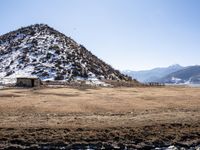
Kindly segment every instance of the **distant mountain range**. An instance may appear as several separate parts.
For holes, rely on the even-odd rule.
[[[123,73],[135,78],[136,79],[141,82],[152,82],[156,81],[165,76],[173,72],[175,72],[182,69],[183,67],[177,64],[175,65],[174,65],[164,68],[156,68],[149,70],[137,71],[125,70],[127,71],[122,71]]]
[[[183,67],[177,64],[164,68],[156,68],[151,70],[137,71],[133,71],[127,70],[129,71],[123,71],[123,73],[133,77],[134,78],[141,82],[158,82],[174,84],[200,84],[200,67],[199,65],[193,66]]]
[[[169,74],[158,80],[158,82],[168,83],[179,84],[200,84],[200,66],[190,66],[188,67],[184,67],[184,68],[180,70]]]

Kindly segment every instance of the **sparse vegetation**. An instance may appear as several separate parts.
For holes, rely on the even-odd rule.
[[[164,146],[171,144],[182,144],[182,147],[199,143],[200,123],[200,98],[199,88],[178,88],[174,87],[152,88],[143,87],[137,88],[110,88],[80,87],[78,88],[57,88],[31,89],[5,89],[1,91],[0,108],[0,135],[1,146],[11,146],[14,144],[20,146],[34,146],[37,148],[44,144],[52,146],[62,144],[66,146],[74,146],[86,144],[95,144],[98,148],[103,145],[111,148],[115,144],[132,148],[145,149],[145,147]]]

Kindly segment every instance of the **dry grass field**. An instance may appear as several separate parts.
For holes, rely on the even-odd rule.
[[[16,147],[16,145],[27,148],[32,148],[36,147],[40,144],[46,144],[51,143],[61,145],[85,144],[100,144],[104,143],[117,144],[115,147],[121,149],[125,146],[129,148],[146,149],[152,149],[153,145],[160,146],[164,146],[173,144],[187,146],[200,144],[200,88],[178,87],[138,87],[134,88],[101,88],[85,89],[63,88],[24,89],[0,89],[0,148],[9,148]]]

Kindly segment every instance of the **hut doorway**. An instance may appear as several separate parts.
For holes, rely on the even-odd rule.
[[[34,79],[31,79],[31,86],[34,87],[35,86],[34,83]]]

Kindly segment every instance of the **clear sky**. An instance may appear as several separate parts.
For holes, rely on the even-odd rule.
[[[167,66],[173,64],[179,64],[184,66],[200,64],[200,0],[0,0],[0,34],[3,34],[21,27],[37,23],[44,23],[49,25],[67,35],[72,37],[76,41],[81,44],[82,44],[96,55],[114,67],[123,70],[127,69],[138,70],[149,69],[155,67]]]

